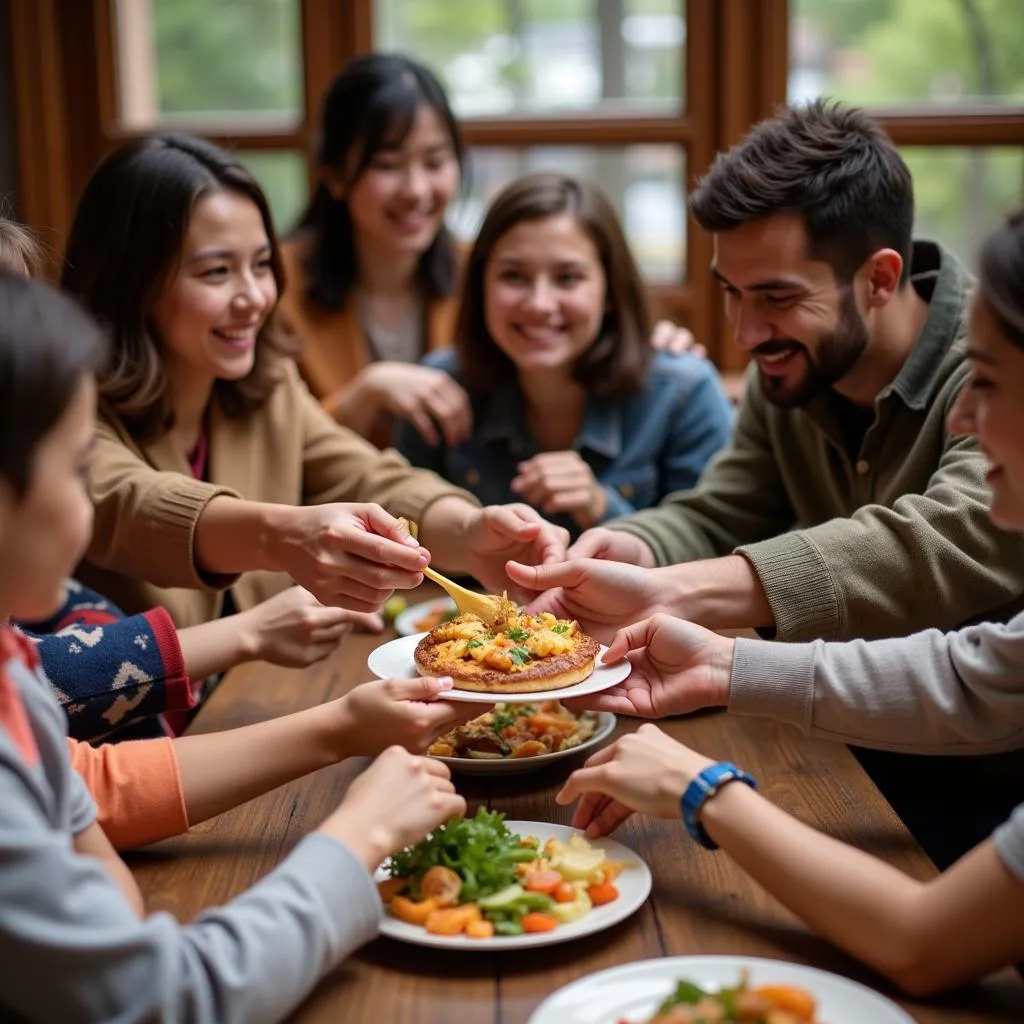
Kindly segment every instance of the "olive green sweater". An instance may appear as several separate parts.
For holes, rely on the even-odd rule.
[[[1005,619],[1020,607],[1024,588],[1024,537],[996,529],[989,520],[985,460],[974,440],[949,433],[946,417],[969,374],[965,337],[970,277],[955,257],[931,242],[916,242],[912,264],[911,283],[929,303],[929,316],[899,375],[877,396],[874,419],[855,458],[847,451],[837,395],[830,390],[801,409],[778,409],[765,400],[753,366],[730,445],[709,465],[696,489],[667,496],[658,506],[607,524],[643,538],[661,566],[737,553],[750,560],[773,609],[778,640],[898,636],[929,627],[950,629],[976,618]]]

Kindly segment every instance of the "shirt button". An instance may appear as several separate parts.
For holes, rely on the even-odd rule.
[[[622,498],[628,501],[633,499],[635,492],[633,485],[628,483],[620,484],[617,489]]]
[[[475,469],[469,469],[465,475],[465,483],[471,487],[478,485],[480,482],[481,477],[479,471]]]
[[[866,475],[870,470],[870,464],[867,460],[861,459],[857,461],[855,468],[858,475]]]

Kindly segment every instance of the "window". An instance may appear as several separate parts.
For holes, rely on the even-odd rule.
[[[1017,0],[861,0],[855,3],[824,0],[791,0],[789,100],[796,102],[824,94],[873,109],[901,148],[914,179],[918,235],[936,238],[970,264],[980,241],[1024,198],[1024,20]]]
[[[788,97],[793,100],[825,94],[859,105],[871,107],[899,107],[940,108],[1020,106],[1024,101],[1024,20],[1018,0],[795,0],[791,0],[791,66]]]
[[[616,204],[641,267],[665,313],[691,326],[723,369],[740,370],[745,359],[731,343],[710,271],[711,241],[687,220],[686,193],[713,158],[781,103],[826,94],[872,108],[905,154],[917,184],[919,234],[937,237],[969,261],[982,234],[1020,201],[1024,179],[1024,25],[1017,0],[305,0],[27,0],[9,5],[19,184],[19,214],[59,250],[76,198],[97,160],[125,140],[155,130],[177,129],[202,134],[235,150],[266,188],[280,231],[290,230],[309,193],[320,97],[334,73],[351,57],[376,47],[409,51],[434,69],[447,86],[471,151],[464,199],[452,209],[453,228],[469,239],[496,188],[523,171],[552,166],[597,180]]]
[[[301,34],[300,7],[296,0],[223,0],[213,5],[201,0],[116,0],[114,30],[117,59],[117,119],[126,129],[149,130],[185,125],[191,128],[218,125],[232,130],[242,126],[294,128],[302,119]]]
[[[445,83],[459,117],[497,117],[512,114],[588,113],[617,111],[674,112],[683,107],[685,74],[685,14],[680,3],[667,0],[450,0],[443,4],[430,0],[376,0],[374,40],[378,48],[412,52],[435,69]]]

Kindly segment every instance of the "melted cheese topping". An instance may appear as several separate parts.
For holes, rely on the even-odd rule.
[[[489,668],[510,673],[521,671],[534,661],[542,658],[567,654],[573,649],[578,626],[574,620],[560,620],[550,613],[545,612],[537,616],[517,613],[509,614],[501,631],[491,630],[483,621],[472,615],[463,615],[435,629],[434,636],[437,641],[437,654],[444,658],[472,660]]]

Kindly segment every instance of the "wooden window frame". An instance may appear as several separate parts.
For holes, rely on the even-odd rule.
[[[757,122],[787,101],[789,0],[684,0],[686,17],[686,109],[639,116],[597,113],[580,118],[556,117],[468,118],[461,122],[469,147],[677,145],[685,150],[688,190],[704,172],[717,152],[735,144]],[[123,129],[117,118],[117,75],[112,0],[0,0],[8,4],[18,157],[20,215],[59,253],[78,195],[96,162],[123,142],[147,133]],[[195,126],[202,135],[227,146],[253,151],[299,151],[312,154],[320,98],[335,71],[352,57],[373,47],[373,0],[301,0],[303,113],[295,125]],[[994,108],[888,108],[872,111],[899,146],[1017,146],[1024,137],[1024,107]],[[661,312],[691,327],[724,372],[740,372],[746,360],[731,342],[717,287],[710,276],[711,240],[690,218],[684,280],[653,287]],[[317,173],[310,159],[310,187]]]

